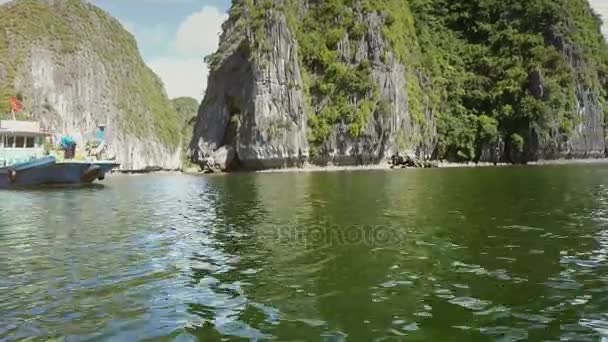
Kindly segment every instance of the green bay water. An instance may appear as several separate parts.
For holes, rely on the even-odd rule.
[[[77,189],[53,189],[0,192],[0,341],[32,340],[163,341],[275,340],[306,341],[513,341],[542,340],[601,341],[608,336],[608,165],[573,165],[561,166],[381,171],[238,174],[223,176],[191,176],[171,174],[108,177],[104,185]]]

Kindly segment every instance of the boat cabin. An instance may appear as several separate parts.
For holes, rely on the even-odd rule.
[[[40,128],[40,122],[9,120],[0,120],[0,167],[22,162],[41,157],[44,155],[44,138],[50,135]]]

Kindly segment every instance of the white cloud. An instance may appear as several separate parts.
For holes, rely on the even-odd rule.
[[[604,23],[602,27],[602,31],[605,37],[608,38],[608,0],[590,0],[590,3],[593,8],[597,13],[601,15],[602,18]]]
[[[166,39],[170,42],[167,47],[172,54],[149,60],[148,64],[162,79],[169,97],[189,96],[201,100],[206,88],[208,69],[203,60],[204,56],[214,51],[217,47],[222,24],[226,19],[226,14],[222,13],[215,7],[205,6],[199,11],[188,16],[180,23],[175,37],[167,37],[167,30],[160,26],[143,29],[127,21],[122,21],[125,28],[135,34],[140,44],[151,44],[160,43]],[[604,21],[603,31],[608,39],[608,0],[589,0],[595,11],[601,15]],[[176,2],[186,2],[190,0],[140,0],[159,3],[171,1]],[[1,4],[7,0],[0,0]]]
[[[207,83],[208,68],[204,62],[203,58],[217,49],[222,24],[226,18],[226,14],[221,13],[216,7],[206,6],[199,11],[190,15],[181,22],[174,37],[167,37],[168,30],[161,27],[151,27],[144,30],[139,27],[132,26],[140,46],[150,46],[165,41],[166,53],[160,57],[149,59],[147,63],[153,71],[159,75],[163,82],[168,96],[172,98],[183,96],[188,96],[202,101]]]
[[[217,47],[219,40],[219,34],[222,24],[226,18],[225,14],[220,13],[218,9],[214,7],[206,6],[200,11],[189,16],[180,24],[176,35],[175,46],[178,53],[183,56],[197,56],[206,55],[214,51]]]
[[[604,25],[602,27],[602,31],[604,34],[604,38],[605,36],[607,40],[608,38],[608,0],[589,0],[589,2],[595,11],[597,13],[601,16],[603,21],[604,21]]]
[[[219,11],[216,7],[207,6],[185,18],[178,26],[177,33],[171,37],[170,29],[161,24],[150,26],[137,25],[129,20],[119,19],[124,28],[135,36],[141,49],[161,52],[155,57],[146,59],[147,64],[163,81],[167,94],[171,98],[186,96],[192,97],[198,100],[202,100],[207,83],[208,69],[203,58],[217,49],[221,27],[227,16]],[[191,0],[141,0],[139,1],[158,2],[165,1],[186,2]]]
[[[206,88],[208,71],[207,67],[201,58],[169,57],[163,57],[148,62],[149,67],[161,78],[165,86],[169,98],[174,98],[184,96],[188,96],[198,100],[202,100]]]

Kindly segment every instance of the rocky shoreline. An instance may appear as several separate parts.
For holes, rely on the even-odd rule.
[[[182,170],[181,174],[198,175],[225,175],[233,173],[284,173],[299,172],[303,173],[310,172],[329,172],[352,171],[383,171],[405,169],[412,170],[412,169],[435,168],[439,169],[454,168],[470,168],[503,167],[518,166],[518,164],[481,162],[477,163],[471,162],[465,163],[442,161],[418,161],[414,162],[423,164],[418,166],[394,165],[389,161],[385,163],[365,165],[326,165],[322,166],[310,164],[305,164],[299,167],[290,167],[259,170],[245,170],[233,172],[228,172],[206,173],[193,168]],[[542,160],[531,162],[521,166],[538,166],[561,165],[607,164],[608,164],[608,158],[596,158],[592,159],[568,159]]]
[[[541,166],[546,165],[564,165],[587,164],[608,164],[608,158],[602,157],[604,158],[592,158],[584,159],[580,158],[570,159],[565,159],[545,160],[541,160],[528,163],[528,165],[537,165]]]
[[[177,173],[193,175],[222,175],[234,173],[276,173],[299,172],[321,172],[344,171],[386,170],[409,169],[452,168],[502,167],[522,165],[534,166],[557,165],[596,164],[608,164],[608,158],[590,158],[586,159],[578,158],[533,161],[523,164],[480,162],[452,162],[444,160],[432,160],[419,158],[411,154],[395,154],[380,163],[374,164],[342,165],[329,163],[325,165],[320,165],[305,161],[295,166],[288,166],[260,169],[250,169],[235,167],[231,168],[227,166],[233,162],[230,153],[224,153],[221,158],[210,158],[205,165],[200,166],[194,164],[173,170],[149,167],[142,170],[119,170],[115,173],[128,174],[171,173]]]

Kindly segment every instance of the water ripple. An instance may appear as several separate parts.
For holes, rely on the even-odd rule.
[[[595,341],[608,335],[608,208],[608,174],[594,183],[563,172],[559,181],[546,181],[534,172],[513,182],[504,173],[521,171],[488,169],[430,173],[348,173],[235,175],[230,177],[196,177],[162,175],[135,177],[109,177],[105,187],[0,193],[0,340],[225,340],[452,340],[456,341],[487,340],[508,341],[541,340]],[[534,180],[520,187],[522,179]]]

